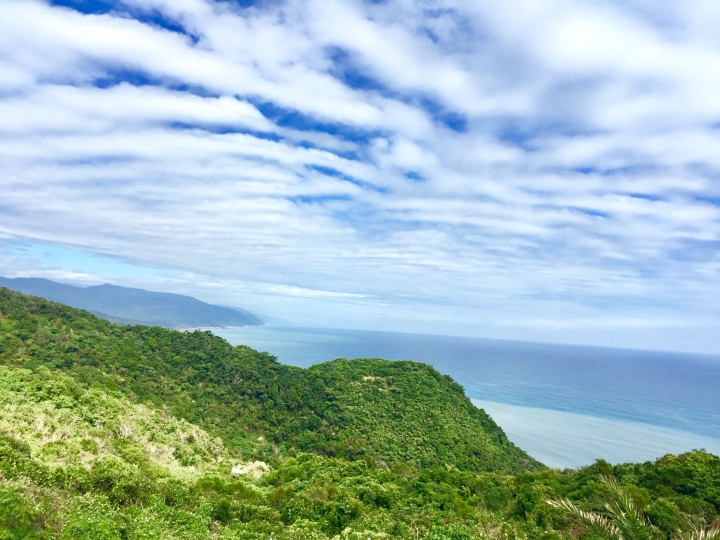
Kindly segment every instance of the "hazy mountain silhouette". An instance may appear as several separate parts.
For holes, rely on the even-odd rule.
[[[191,297],[177,294],[154,292],[141,289],[123,287],[107,284],[83,288],[39,278],[8,278],[0,277],[0,285],[21,293],[40,297],[90,311],[99,316],[118,323],[137,323],[175,328],[246,326],[257,326],[265,324],[260,318],[245,310],[208,304]]]

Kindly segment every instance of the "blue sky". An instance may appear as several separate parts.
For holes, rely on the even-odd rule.
[[[306,324],[720,353],[720,6],[712,0],[571,0],[484,2],[464,0],[297,0],[252,2],[225,0],[0,0],[0,275],[45,277],[78,284],[109,282],[195,295],[203,300],[239,306]]]

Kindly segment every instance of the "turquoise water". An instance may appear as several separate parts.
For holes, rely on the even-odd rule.
[[[513,407],[497,408],[498,414],[516,414],[527,418],[512,422],[507,416],[507,433],[525,441],[525,450],[536,445],[538,452],[553,441],[540,441],[543,430],[536,429],[543,410],[547,420],[555,422],[553,438],[563,435],[563,423],[556,414],[565,412],[567,439],[582,437],[595,440],[594,455],[601,456],[603,440],[607,440],[606,449],[617,449],[617,437],[624,437],[630,459],[638,460],[632,448],[659,441],[647,448],[648,459],[669,452],[677,452],[678,448],[662,441],[682,439],[682,434],[713,451],[720,450],[720,357],[669,353],[505,341],[458,337],[379,332],[268,326],[213,330],[234,344],[244,344],[274,354],[281,362],[303,367],[335,358],[375,357],[414,360],[428,363],[462,384],[469,398]],[[560,457],[555,466],[575,466],[587,462],[589,454],[568,451],[565,461]],[[637,443],[627,442],[640,424],[650,430]]]

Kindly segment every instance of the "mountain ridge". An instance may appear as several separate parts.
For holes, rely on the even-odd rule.
[[[99,316],[120,324],[144,324],[177,329],[207,327],[248,326],[260,326],[265,323],[255,315],[243,309],[209,304],[188,296],[106,284],[87,287],[78,287],[41,278],[10,278],[0,277],[0,285],[21,293],[37,296],[89,311]]]

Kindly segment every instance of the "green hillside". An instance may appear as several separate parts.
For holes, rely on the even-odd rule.
[[[303,453],[280,460],[272,468],[230,456],[222,442],[192,424],[171,417],[153,406],[133,403],[127,396],[98,388],[86,388],[58,370],[0,367],[0,538],[123,539],[165,538],[328,539],[384,539],[388,538],[558,540],[563,537],[598,540],[591,530],[580,528],[546,500],[559,496],[568,497],[589,510],[602,510],[607,494],[598,473],[615,475],[651,519],[654,540],[671,539],[714,522],[720,509],[720,459],[701,452],[666,457],[653,463],[612,467],[602,462],[578,471],[547,470],[515,476],[505,472],[463,472],[450,465],[420,469],[399,462],[388,471],[369,457],[355,461]]]
[[[0,401],[2,405],[0,421],[0,433],[7,438],[22,441],[28,451],[50,466],[72,466],[91,467],[96,460],[122,458],[132,462],[152,464],[164,467],[182,476],[192,475],[198,470],[229,462],[222,440],[210,436],[204,431],[184,420],[179,420],[154,407],[133,403],[121,395],[108,393],[96,388],[85,388],[67,375],[42,368],[34,372],[26,369],[0,366]]]
[[[561,498],[582,511],[602,514],[611,495],[605,477],[614,478],[642,516],[636,537],[619,536],[607,540],[671,540],[688,538],[718,540],[720,533],[700,533],[720,522],[720,459],[701,450],[652,462],[612,466],[602,461],[576,471],[545,469],[511,444],[487,415],[471,406],[458,385],[425,364],[368,359],[332,361],[304,370],[278,364],[272,357],[245,347],[235,347],[207,332],[181,333],[158,328],[117,326],[81,311],[0,289],[0,539],[263,539],[562,540],[601,540],[600,531],[576,522],[569,513],[547,502]]]
[[[428,365],[410,362],[390,362],[382,360],[339,360],[304,369],[279,364],[273,357],[246,347],[235,347],[208,332],[185,333],[157,327],[113,325],[86,312],[0,288],[1,327],[0,360],[2,364],[36,369],[42,366],[65,371],[82,384],[123,392],[134,400],[166,408],[171,415],[193,422],[222,439],[232,452],[273,461],[278,455],[290,455],[297,450],[353,459],[368,456],[389,466],[402,462],[421,467],[450,464],[464,470],[504,470],[517,472],[536,469],[542,466],[508,441],[501,429],[466,398],[460,386]]]
[[[324,385],[325,401],[333,404],[333,413],[326,416],[328,423],[318,432],[303,432],[292,437],[302,449],[322,448],[325,454],[358,457],[367,453],[381,458],[390,465],[403,462],[423,467],[450,464],[462,470],[537,470],[541,465],[511,443],[502,431],[485,412],[477,408],[465,397],[463,389],[448,376],[443,376],[429,365],[414,362],[373,359],[340,360],[314,365],[306,371],[305,378],[316,382],[316,386]]]

